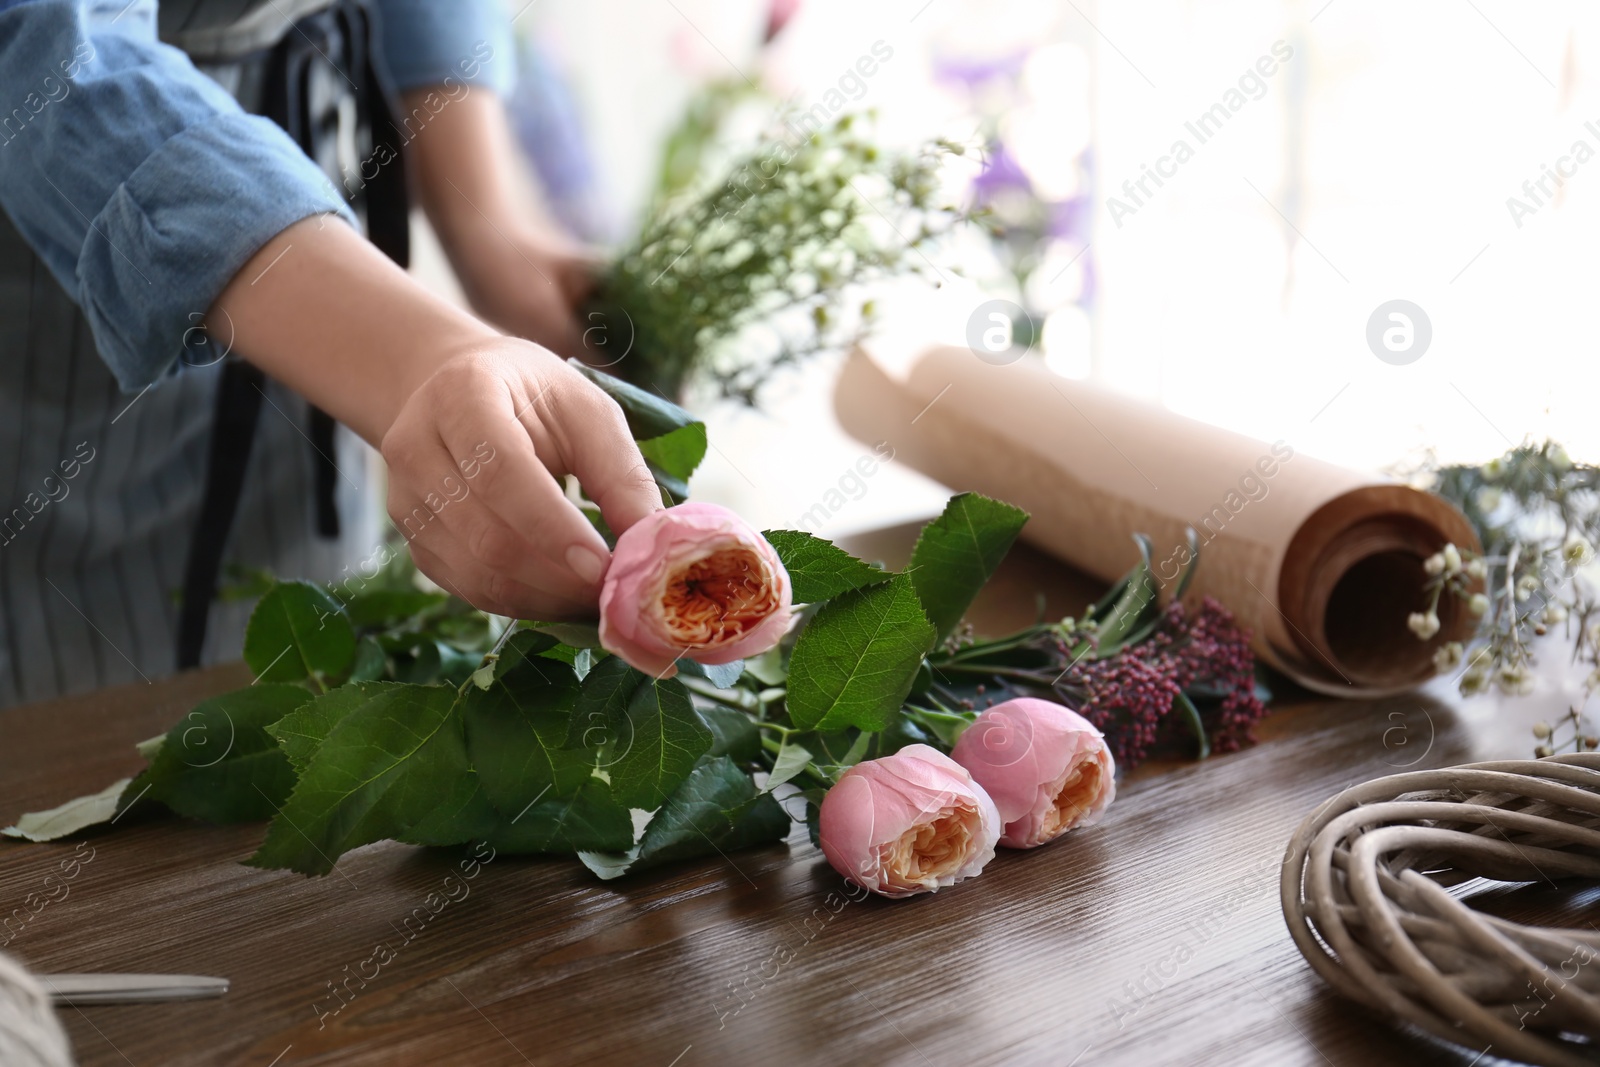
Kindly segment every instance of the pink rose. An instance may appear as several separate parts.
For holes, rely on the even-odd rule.
[[[890,898],[934,891],[976,874],[993,858],[1001,823],[993,801],[960,765],[930,746],[913,744],[893,754],[851,767],[826,794],[821,805],[819,835],[822,852],[836,871],[869,890]]]
[[[790,623],[792,596],[788,575],[770,544],[751,526],[726,508],[706,503],[687,503],[652,514],[628,529],[618,539],[600,594],[600,637],[603,647],[638,669],[661,679],[676,674],[675,662],[681,655],[714,666],[770,650],[783,637]]]
[[[1077,826],[1094,824],[1114,799],[1114,762],[1099,730],[1078,714],[1057,703],[1020,697],[989,708],[961,735],[951,754],[991,796],[1005,827],[999,843],[1014,848],[1032,848],[1046,843]]]

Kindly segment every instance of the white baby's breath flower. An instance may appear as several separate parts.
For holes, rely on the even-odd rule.
[[[1504,473],[1504,464],[1501,458],[1497,457],[1488,461],[1482,466],[1481,471],[1483,476],[1490,481],[1498,480]]]
[[[1454,575],[1460,572],[1462,565],[1460,552],[1453,543],[1447,543],[1441,553],[1443,560],[1445,574]]]
[[[1425,641],[1437,634],[1440,628],[1440,621],[1436,613],[1431,610],[1425,613],[1411,613],[1408,618],[1407,626],[1418,638]]]
[[[1470,613],[1476,617],[1481,617],[1487,612],[1490,605],[1489,599],[1484,593],[1475,593],[1469,598],[1468,607]]]
[[[1573,465],[1563,446],[1557,443],[1551,443],[1548,447],[1546,453],[1547,458],[1552,468],[1559,472],[1565,472]]]
[[[1525,695],[1531,692],[1534,686],[1533,676],[1526,666],[1519,664],[1503,664],[1496,673],[1495,681],[1500,690],[1507,695]]]
[[[1459,683],[1459,692],[1464,696],[1472,696],[1481,693],[1487,688],[1488,680],[1488,675],[1486,670],[1483,666],[1475,664],[1464,673]]]
[[[1502,498],[1502,492],[1499,488],[1491,486],[1484,486],[1478,490],[1475,496],[1475,501],[1479,509],[1486,514],[1493,513],[1500,505]],[[1484,471],[1487,477],[1487,466]]]
[[[1465,573],[1470,577],[1476,579],[1484,579],[1487,575],[1487,562],[1481,557],[1475,557],[1466,563],[1463,568]]]
[[[1567,565],[1574,568],[1587,565],[1592,558],[1593,550],[1588,541],[1579,536],[1574,536],[1566,541],[1562,548],[1562,558]]]
[[[1542,613],[1542,621],[1547,625],[1555,625],[1565,620],[1567,616],[1567,609],[1559,603],[1549,603]]]
[[[1516,599],[1520,601],[1526,600],[1538,589],[1540,584],[1537,578],[1532,575],[1526,575],[1516,584]]]
[[[1433,661],[1436,671],[1442,673],[1453,669],[1462,662],[1463,650],[1461,643],[1452,641],[1445,644],[1435,651]]]
[[[1542,741],[1551,737],[1552,729],[1548,723],[1542,721],[1535,724],[1532,730],[1534,736]]]
[[[1422,569],[1430,575],[1444,574],[1444,552],[1437,552],[1422,561]]]

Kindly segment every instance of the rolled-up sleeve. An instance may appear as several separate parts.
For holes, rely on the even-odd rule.
[[[283,131],[267,119],[250,115],[176,49],[133,35],[95,29],[71,0],[0,1],[0,99],[22,103],[0,119],[0,206],[85,314],[100,352],[124,390],[138,391],[173,369],[202,315],[253,254],[287,226],[314,215],[335,214],[356,223],[339,192]]]
[[[515,53],[510,21],[499,0],[377,0],[385,61],[397,87],[401,90],[460,82],[485,87],[505,98],[515,84]]]

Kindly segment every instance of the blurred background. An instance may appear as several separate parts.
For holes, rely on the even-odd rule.
[[[668,137],[707,93],[738,98],[718,136],[735,145],[788,114],[875,112],[874,140],[908,147],[939,136],[972,148],[953,194],[987,210],[988,223],[956,234],[928,259],[939,285],[908,278],[873,291],[880,350],[890,361],[935,341],[962,344],[979,305],[1003,297],[1021,312],[1018,341],[1059,373],[1147,397],[1176,411],[1350,465],[1390,469],[1432,449],[1442,461],[1481,461],[1527,439],[1557,438],[1582,460],[1600,453],[1593,315],[1600,216],[1600,8],[1570,0],[1529,5],[1500,0],[1256,0],[1249,2],[1042,0],[698,0],[509,3],[518,37],[520,85],[512,108],[529,161],[528,186],[563,227],[600,247],[624,248],[649,211]],[[773,376],[757,410],[690,387],[686,400],[709,424],[712,449],[696,481],[696,496],[732,505],[762,527],[793,526],[869,450],[837,429],[830,403],[837,353]],[[893,462],[866,480],[817,532],[830,537],[936,512],[946,491]],[[1419,308],[1431,337],[1421,357],[1400,366],[1378,358],[1368,340],[1369,319],[1393,299]],[[418,269],[446,290],[452,285],[435,244],[420,231]]]

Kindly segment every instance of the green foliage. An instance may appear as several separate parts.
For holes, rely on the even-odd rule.
[[[805,729],[836,729],[847,726],[876,731],[886,727],[909,692],[924,657],[933,648],[937,634],[925,614],[911,579],[902,574],[870,588],[853,590],[825,604],[800,635],[790,660],[788,711],[795,724]]]
[[[702,461],[708,448],[705,426],[680,407],[664,397],[572,359],[569,364],[610,396],[621,408],[641,452],[658,483],[674,503],[687,499],[689,479]]]
[[[329,873],[337,857],[352,848],[402,834],[428,816],[471,769],[459,715],[453,715],[456,691],[444,687],[362,682],[362,693],[315,745],[290,796],[270,826],[264,843],[248,862],[255,866],[288,868],[308,875]]]
[[[651,205],[638,235],[603,275],[586,315],[604,326],[608,344],[627,345],[612,371],[674,397],[692,377],[706,373],[723,396],[752,404],[775,371],[855,341],[870,319],[870,306],[857,313],[851,302],[864,283],[913,275],[939,280],[930,255],[942,237],[968,217],[943,197],[941,175],[950,158],[963,150],[937,141],[913,151],[885,150],[862,134],[862,118],[848,115],[802,140],[781,124],[699,183],[683,182],[669,156],[664,194]],[[729,111],[720,98],[674,146],[677,154],[704,160],[716,132],[706,127]]]
[[[820,603],[851,590],[886,581],[892,574],[861,561],[828,541],[802,531],[774,530],[762,534],[775,549],[791,580],[794,602],[799,603]]]
[[[956,628],[974,598],[988,581],[1027,521],[1027,513],[1016,507],[972,493],[963,493],[951,499],[941,515],[924,528],[912,552],[909,574],[918,597],[942,640]]]
[[[252,614],[243,650],[244,659],[260,682],[290,682],[308,678],[324,679],[341,675],[354,658],[356,642],[353,626],[329,592],[309,582],[291,581],[274,586],[258,602]]]
[[[939,637],[930,614],[951,623],[994,569],[1025,517],[1015,509],[968,493],[925,531],[907,574],[881,571],[816,536],[776,530],[769,537],[789,570],[797,599],[808,602],[786,664],[780,648],[751,662],[709,666],[680,659],[678,678],[655,680],[601,649],[592,625],[536,622],[500,629],[447,595],[418,589],[408,571],[388,560],[353,590],[284,581],[265,590],[245,636],[245,656],[262,681],[201,703],[164,736],[140,747],[150,766],[120,792],[120,811],[136,800],[208,821],[272,820],[251,865],[325,875],[348,850],[387,838],[425,847],[484,841],[506,852],[578,854],[604,878],[684,858],[781,840],[792,824],[772,791],[822,790],[852,765],[910,744],[947,738],[971,713],[929,708],[931,676],[926,659]],[[638,433],[681,419],[676,407],[622,388]],[[61,818],[29,823],[66,833],[112,817],[108,803],[91,799]],[[662,451],[662,464],[686,475],[700,456]],[[637,838],[630,809],[651,813]]]
[[[201,702],[168,732],[147,767],[126,787],[118,807],[119,812],[138,801],[158,802],[187,817],[219,824],[270,818],[288,796],[296,781],[296,772],[269,727],[312,700],[312,695],[300,686],[264,683]]]

